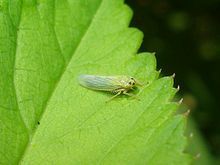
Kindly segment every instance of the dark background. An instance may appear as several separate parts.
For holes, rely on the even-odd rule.
[[[220,82],[220,0],[186,0],[182,1],[174,0],[126,0],[125,2],[131,7],[134,13],[131,25],[140,29],[144,34],[144,40],[140,52],[145,51],[156,52],[157,63],[158,69],[162,68],[162,74],[169,75],[176,73],[175,86],[180,85],[180,90],[179,95],[184,98],[184,102],[191,110],[191,115],[196,123],[208,147],[208,149],[215,158],[220,154]]]

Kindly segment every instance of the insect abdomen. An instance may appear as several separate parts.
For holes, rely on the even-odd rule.
[[[112,78],[112,77],[107,76],[103,76],[87,75],[80,75],[79,77],[79,81],[80,85],[81,85],[87,88],[95,90],[112,91],[119,88],[120,86],[114,84]]]

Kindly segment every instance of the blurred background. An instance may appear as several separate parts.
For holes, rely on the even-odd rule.
[[[131,25],[140,29],[144,34],[144,40],[140,52],[145,51],[156,52],[157,63],[158,69],[162,68],[162,74],[169,75],[176,73],[175,86],[180,85],[179,98],[184,97],[184,106],[191,110],[190,117],[193,119],[188,122],[189,128],[188,134],[189,140],[195,134],[194,140],[191,139],[189,149],[194,155],[196,159],[200,157],[204,159],[203,164],[210,164],[210,162],[219,162],[220,148],[220,0],[186,0],[182,1],[172,0],[124,0],[132,9],[134,13]]]

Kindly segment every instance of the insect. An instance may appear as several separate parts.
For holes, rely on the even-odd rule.
[[[128,91],[133,90],[137,85],[142,86],[142,85],[139,81],[134,78],[130,76],[123,75],[113,76],[108,76],[90,75],[80,75],[79,78],[79,84],[84,87],[89,89],[101,91],[106,91],[110,92],[114,94],[114,96],[110,98],[107,102],[111,100],[121,94],[123,94],[134,97],[136,96],[128,92]]]

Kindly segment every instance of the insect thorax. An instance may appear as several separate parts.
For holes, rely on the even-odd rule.
[[[116,90],[112,90],[111,93],[113,94],[117,94],[119,92],[117,88]]]
[[[118,88],[120,89],[116,89],[111,91],[113,95],[114,94],[118,94],[119,92],[123,92],[128,90],[124,88]]]

